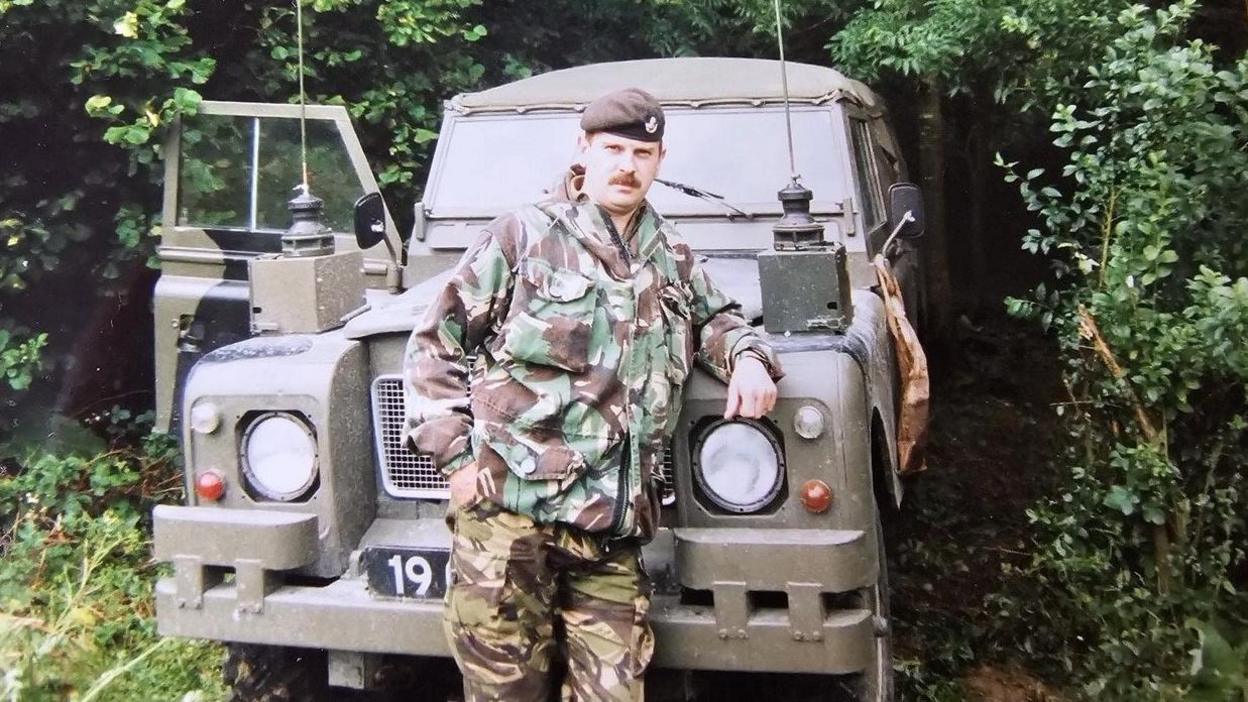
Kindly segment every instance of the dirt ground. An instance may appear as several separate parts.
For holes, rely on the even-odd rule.
[[[1056,429],[1053,403],[1059,401],[1061,384],[1052,345],[1034,325],[993,314],[976,322],[960,319],[958,351],[949,357],[934,359],[933,416],[927,471],[909,483],[904,508],[886,528],[889,538],[893,612],[895,616],[897,657],[900,667],[898,700],[917,699],[916,695],[954,677],[966,699],[988,702],[1045,702],[1062,699],[1026,670],[1024,665],[999,652],[975,650],[970,643],[992,627],[992,614],[984,599],[1003,584],[1008,566],[1020,566],[1029,558],[1026,508],[1046,492]]]
[[[1023,670],[1014,667],[1000,668],[989,666],[982,666],[973,670],[962,679],[962,685],[967,695],[967,699],[977,702],[1063,702],[1064,699]]]

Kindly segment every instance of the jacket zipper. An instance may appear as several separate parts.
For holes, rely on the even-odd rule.
[[[625,263],[631,268],[631,256],[614,223],[609,214],[603,212],[603,218],[613,242],[618,248]]]
[[[629,487],[628,480],[631,464],[631,397],[626,399],[625,410],[626,431],[624,435],[624,447],[619,472],[616,500],[613,511],[613,517],[610,533],[614,536],[618,536],[627,516]],[[629,269],[631,286],[631,258],[628,250],[608,213],[603,212],[603,218],[612,240],[618,248],[624,261]],[[627,374],[631,374],[631,333],[626,341],[624,352],[624,366]],[[628,385],[626,381],[625,388],[628,393]]]
[[[619,473],[616,500],[613,511],[613,518],[610,530],[611,536],[618,536],[627,512],[628,484],[627,479],[631,461],[631,431],[624,435],[624,444]]]
[[[628,478],[631,465],[631,397],[627,396],[629,392],[628,382],[625,382],[626,402],[624,407],[625,421],[624,446],[619,471],[616,501],[613,511],[613,518],[611,528],[611,535],[619,535],[620,530],[626,520],[628,504]],[[632,372],[631,341],[631,331],[625,341],[625,347],[623,351],[624,367],[628,376]]]

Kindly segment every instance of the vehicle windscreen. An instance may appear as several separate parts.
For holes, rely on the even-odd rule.
[[[506,113],[452,120],[449,134],[440,135],[444,141],[424,199],[432,217],[493,216],[523,204],[541,199],[542,193],[574,159],[580,114],[520,114]],[[658,176],[723,196],[727,202],[748,212],[778,212],[777,192],[791,180],[783,108],[726,108],[668,109],[665,139],[667,154]],[[814,192],[813,210],[817,213],[835,212],[841,201],[850,196],[844,166],[845,148],[836,135],[840,112],[827,108],[797,107],[792,116],[797,169],[804,184]],[[726,215],[727,209],[656,183],[647,195],[650,202],[665,216]]]
[[[299,120],[288,118],[203,114],[185,118],[182,129],[177,214],[177,225],[209,228],[281,232],[290,227],[291,217],[286,205],[295,194],[292,188],[301,182]],[[365,190],[356,173],[336,123],[329,120],[309,119],[306,126],[310,192],[325,202],[324,221],[335,232],[353,231],[353,203]]]

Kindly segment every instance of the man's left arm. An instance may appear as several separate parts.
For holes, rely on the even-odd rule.
[[[775,384],[784,374],[778,358],[771,346],[752,329],[741,313],[739,304],[723,293],[694,259],[690,277],[692,315],[698,347],[694,358],[720,380],[729,386],[725,418],[739,414],[748,417],[760,417],[772,408],[776,397]]]

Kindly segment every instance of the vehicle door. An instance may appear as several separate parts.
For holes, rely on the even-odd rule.
[[[281,251],[281,234],[291,223],[286,203],[295,195],[293,188],[301,182],[299,105],[204,101],[197,115],[185,117],[172,127],[165,144],[164,194],[158,256],[162,272],[154,299],[157,429],[177,433],[180,387],[192,365],[207,352],[250,336],[248,262],[256,257]],[[306,106],[306,131],[308,178],[311,193],[324,201],[324,222],[334,233],[337,250],[356,250],[353,232],[353,204],[360,195],[379,190],[344,106]],[[363,275],[369,288],[384,288],[387,258],[384,242],[364,252]],[[397,252],[402,248],[392,217],[387,216],[387,236]]]
[[[871,258],[878,254],[895,225],[889,218],[889,188],[894,184],[906,180],[905,166],[898,145],[882,115],[872,115],[855,106],[847,105],[845,111],[857,192],[856,199],[863,229],[866,233],[867,253]],[[908,318],[918,326],[923,308],[921,269],[919,262],[919,249],[915,241],[899,238],[889,249],[887,257],[900,284]]]

